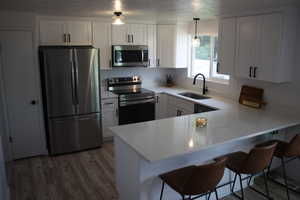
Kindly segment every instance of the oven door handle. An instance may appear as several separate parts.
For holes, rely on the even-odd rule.
[[[132,101],[120,102],[120,107],[124,107],[126,106],[139,104],[150,103],[154,103],[155,105],[155,99],[148,99],[146,100]]]

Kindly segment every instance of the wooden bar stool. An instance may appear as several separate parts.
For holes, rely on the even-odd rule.
[[[286,163],[297,158],[300,159],[300,135],[296,135],[289,143],[287,142],[276,140],[271,141],[273,142],[277,142],[278,144],[274,153],[274,157],[280,158],[281,162],[282,173],[284,180],[284,184],[281,183],[273,179],[269,176],[269,172],[271,167],[272,162],[272,160],[268,169],[268,178],[277,183],[284,186],[286,189],[286,191],[288,199],[289,200],[290,198],[289,190],[293,191],[299,194],[299,192],[294,190],[293,189],[289,187],[286,172]]]
[[[269,196],[269,192],[265,170],[269,165],[272,159],[277,143],[271,143],[267,145],[260,145],[253,148],[249,153],[241,152],[236,152],[225,156],[228,158],[227,162],[226,167],[235,173],[233,184],[231,188],[231,191],[234,196],[240,199],[244,200],[244,193],[242,181],[248,178],[248,187],[256,192],[260,194],[268,199],[273,199]],[[251,181],[253,176],[263,173],[266,192],[266,194],[250,186]],[[237,179],[237,175],[239,178],[241,190],[241,196],[237,195],[234,191],[235,184]],[[242,179],[242,174],[250,175],[247,177]]]
[[[181,195],[182,199],[185,200],[187,196],[190,200],[198,198],[208,194],[209,195],[208,200],[211,193],[214,192],[217,200],[218,200],[218,194],[216,188],[217,185],[221,180],[224,174],[225,167],[227,158],[223,156],[223,158],[218,159],[214,162],[209,164],[197,166],[190,166],[179,169],[159,175],[162,180],[162,187],[161,191],[160,200],[162,200],[164,189],[165,183],[171,187],[174,190]]]

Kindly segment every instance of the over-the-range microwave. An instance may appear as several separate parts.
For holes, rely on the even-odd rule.
[[[148,55],[148,46],[144,45],[113,45],[112,48],[112,67],[147,67],[148,65],[149,60]]]

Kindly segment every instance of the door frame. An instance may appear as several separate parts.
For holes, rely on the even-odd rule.
[[[38,55],[38,44],[37,46],[38,41],[36,41],[36,37],[34,37],[38,34],[31,28],[20,28],[16,27],[10,28],[1,28],[0,26],[0,32],[5,31],[17,31],[28,32],[32,35],[32,39],[31,43],[33,51],[33,60],[35,77],[34,82],[35,82],[36,98],[38,99],[38,103],[37,107],[39,117],[38,118],[38,124],[40,135],[40,137],[45,141],[43,141],[45,148],[41,151],[41,155],[48,155],[48,152],[46,140],[46,135],[44,121],[43,109],[42,105],[43,105],[41,93],[41,83],[39,78],[40,76],[39,62]],[[0,88],[3,92],[2,93],[3,95],[0,94],[0,105],[3,109],[5,111],[4,116],[5,125],[6,129],[6,133],[10,138],[11,136],[11,130],[9,121],[8,116],[7,104],[6,93],[6,89],[4,81],[3,65],[2,48],[0,43]],[[13,149],[11,151],[11,159],[14,160],[14,156]]]

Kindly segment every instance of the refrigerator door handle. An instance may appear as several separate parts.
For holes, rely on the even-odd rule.
[[[79,104],[78,93],[78,61],[77,52],[75,48],[73,51],[74,60],[73,58],[74,62],[73,61],[74,65],[74,73],[75,71],[74,75],[75,79],[74,77],[75,81],[75,97],[77,108]]]
[[[71,85],[72,97],[72,101],[73,105],[76,105],[75,94],[76,90],[75,92],[75,74],[74,67],[74,63],[75,62],[71,61]]]

